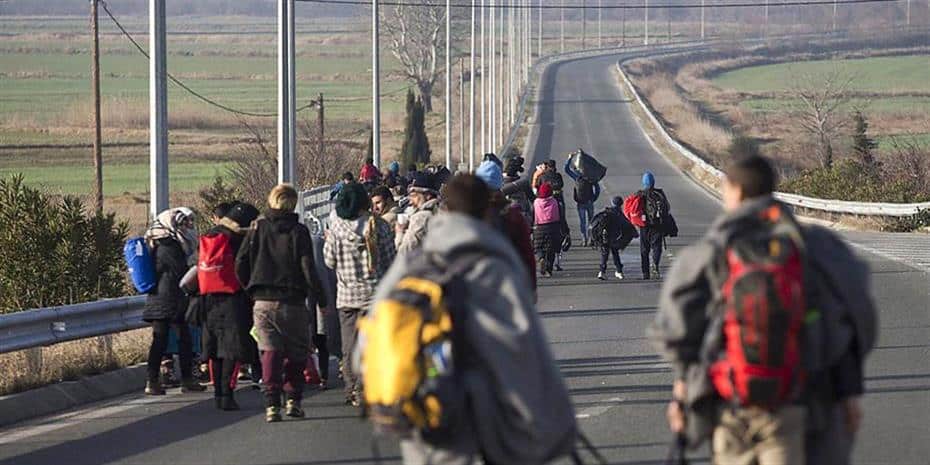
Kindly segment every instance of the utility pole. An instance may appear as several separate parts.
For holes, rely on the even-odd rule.
[[[832,25],[832,32],[835,33],[837,29],[837,12],[838,0],[834,0],[833,4]]]
[[[294,74],[294,0],[279,0],[278,7],[278,114],[277,141],[278,163],[277,170],[279,183],[291,183],[295,182],[294,171],[295,126],[296,118],[293,112],[296,101],[294,93],[295,89]]]
[[[460,154],[460,166],[465,164],[466,151],[465,140],[465,111],[464,109],[465,93],[464,85],[465,81],[465,73],[464,58],[460,58],[459,63],[460,63],[459,80],[459,118]]]
[[[598,35],[597,44],[598,48],[602,48],[602,0],[598,0],[598,17],[597,15],[598,21]]]
[[[705,0],[701,0],[700,18],[700,36],[703,41],[705,38]]]
[[[582,0],[582,6],[581,10],[582,14],[582,38],[581,49],[586,49],[586,23],[587,15],[586,4],[586,0]]]
[[[505,6],[506,0],[500,0],[501,10],[499,18],[500,25],[499,33],[500,45],[498,79],[498,129],[498,144],[503,145],[505,130],[507,123],[505,118],[506,98],[505,90],[506,76],[506,70],[504,60],[506,51],[505,44],[506,36],[504,15],[508,12]]]
[[[509,0],[508,23],[507,21],[508,29],[508,103],[507,114],[508,128],[513,125],[514,119],[514,99],[515,79],[514,75],[515,69],[515,56],[516,52],[515,27],[515,0]]]
[[[768,38],[769,32],[769,0],[765,0],[764,7],[764,36]]]
[[[95,210],[98,214],[102,214],[103,208],[102,152],[100,76],[99,51],[99,29],[98,0],[91,0],[91,23],[93,40],[92,57],[92,78],[94,114],[94,128],[93,159],[95,178],[94,203]]]
[[[497,48],[496,42],[497,38],[496,25],[497,10],[495,6],[495,0],[489,0],[489,50],[490,48],[489,65],[488,98],[489,138],[489,151],[497,153],[497,125],[498,123],[496,115],[497,93],[497,86],[496,82],[497,78],[496,60]]]
[[[906,26],[910,28],[911,22],[911,0],[907,0],[906,3]]]
[[[647,46],[649,45],[649,0],[645,0],[644,17],[644,45]]]
[[[319,153],[322,157],[325,153],[325,117],[324,98],[323,93],[319,93],[317,104],[318,112],[319,140]]]
[[[485,64],[486,47],[485,26],[486,7],[483,1],[480,7],[480,80],[480,148],[483,154],[488,152],[487,133],[487,116],[486,112],[487,100],[487,78],[488,76]],[[463,65],[463,74],[464,72],[464,63]]]
[[[543,15],[542,0],[538,0],[538,44],[537,59],[542,59],[543,53],[544,30],[543,21]]]
[[[564,0],[560,0],[560,54],[565,52],[565,27],[564,4]]]
[[[621,46],[625,46],[626,28],[626,8],[621,8]]]
[[[150,74],[149,84],[150,116],[150,212],[153,219],[160,212],[167,209],[169,205],[168,148],[167,99],[166,34],[166,15],[165,0],[150,0],[149,4]]]
[[[470,52],[470,81],[469,85],[470,89],[469,122],[469,137],[470,141],[469,162],[469,170],[474,173],[475,167],[475,155],[476,149],[475,144],[476,140],[475,123],[475,103],[476,98],[475,87],[475,83],[476,75],[475,71],[476,61],[475,57],[476,49],[476,0],[472,0],[471,11],[470,38],[471,51]]]
[[[671,34],[671,15],[672,11],[670,7],[666,7],[667,19],[667,42],[671,42],[672,37]]]
[[[446,0],[445,31],[445,166],[452,171],[452,120],[451,115],[452,111],[451,96],[451,77],[452,73],[451,64],[451,4],[450,0]]]
[[[372,0],[372,97],[373,101],[372,108],[372,145],[373,163],[375,167],[380,167],[380,82],[379,70],[380,66],[379,53],[379,7],[378,0]]]

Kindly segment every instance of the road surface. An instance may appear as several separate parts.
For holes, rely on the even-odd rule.
[[[343,406],[339,388],[311,395],[305,402],[308,419],[265,425],[259,392],[246,389],[237,395],[243,411],[231,413],[214,411],[210,394],[180,395],[152,398],[135,395],[57,416],[24,423],[0,431],[0,465],[65,464],[373,464],[370,430],[353,409]],[[578,246],[564,257],[565,272],[540,281],[539,307],[553,350],[569,385],[581,427],[612,464],[663,464],[670,439],[662,419],[671,380],[670,368],[654,352],[642,334],[653,317],[660,283],[640,281],[637,243],[623,254],[627,281],[596,281],[597,255]],[[866,247],[885,250],[882,256],[863,252],[873,268],[874,288],[881,310],[881,336],[877,350],[868,362],[865,423],[855,455],[858,464],[926,464],[930,462],[930,323],[928,316],[928,276],[917,257],[928,250],[912,240],[865,234],[849,236]],[[682,246],[698,238],[720,209],[715,200],[680,174],[653,150],[641,133],[610,71],[617,57],[603,57],[555,64],[544,77],[537,131],[527,153],[538,161],[562,156],[580,146],[599,157],[609,168],[598,210],[614,195],[624,195],[637,189],[643,169],[651,170],[670,198],[682,235],[670,241],[671,258],[665,257],[663,272]],[[383,463],[398,463],[398,448],[384,441],[380,448]],[[579,238],[574,208],[569,213],[575,239]],[[909,258],[909,263],[894,262],[886,257]],[[706,461],[706,452],[698,451],[693,456]]]

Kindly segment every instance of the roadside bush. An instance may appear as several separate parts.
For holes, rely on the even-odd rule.
[[[928,197],[915,182],[905,178],[889,178],[873,167],[867,166],[856,160],[845,159],[835,163],[832,167],[824,167],[807,170],[797,177],[787,180],[780,186],[783,191],[819,198],[869,202],[882,202],[903,203],[927,201]]]
[[[127,236],[128,226],[125,222],[117,221],[114,213],[105,214],[89,213],[80,199],[68,196],[59,198],[24,185],[22,174],[0,180],[0,259],[0,313],[8,313],[33,308],[82,302],[125,295],[126,283],[123,271],[122,246]]]

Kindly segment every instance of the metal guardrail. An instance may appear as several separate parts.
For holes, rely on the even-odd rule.
[[[140,328],[146,326],[141,317],[146,296],[132,296],[85,303],[29,310],[0,316],[0,353],[50,345],[62,342],[98,336]]]
[[[778,192],[774,195],[780,200],[792,206],[830,213],[855,214],[855,215],[903,217],[918,214],[921,210],[930,209],[930,202],[918,203],[897,203],[859,202],[814,198],[796,194]],[[682,156],[696,165],[703,171],[718,179],[722,179],[724,175],[721,171],[680,143],[667,131],[666,127],[662,124],[623,70],[622,64],[637,57],[627,57],[617,62],[617,69],[626,86],[630,89],[635,100],[665,142],[678,152]]]

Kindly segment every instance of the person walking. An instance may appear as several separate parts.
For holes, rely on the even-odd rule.
[[[196,251],[197,241],[193,211],[185,206],[166,210],[160,213],[146,232],[144,238],[154,260],[157,286],[147,294],[142,317],[152,327],[152,339],[147,359],[147,377],[145,395],[164,395],[165,391],[160,381],[161,364],[168,347],[170,328],[178,334],[178,353],[182,378],[181,392],[200,392],[206,389],[195,381],[192,374],[193,354],[191,332],[185,318],[189,300],[180,287],[181,279],[189,269],[188,262]]]
[[[572,166],[572,159],[570,155],[566,161],[564,166],[564,170],[569,177],[575,181],[575,187],[573,193],[573,197],[576,203],[579,217],[580,228],[582,234],[583,246],[588,247],[589,235],[588,226],[594,215],[594,205],[600,195],[601,189],[598,182],[593,182],[587,178],[581,173],[574,170]]]
[[[561,250],[562,236],[562,211],[558,201],[553,197],[551,185],[544,183],[539,187],[534,204],[534,229],[533,234],[534,246],[541,276],[551,278],[557,253]]]
[[[281,393],[286,395],[285,416],[301,419],[306,415],[301,407],[304,383],[303,373],[312,345],[310,338],[310,312],[306,305],[309,296],[324,308],[328,301],[316,269],[311,239],[308,229],[298,221],[298,215],[294,213],[298,197],[297,192],[290,184],[278,184],[268,195],[268,209],[254,224],[245,238],[236,259],[236,273],[240,283],[254,302],[253,319],[262,361],[262,372],[267,422],[281,422]]]
[[[710,438],[714,465],[745,464],[772,465],[849,463],[853,438],[862,420],[859,398],[863,392],[863,364],[877,337],[877,315],[870,289],[868,266],[856,257],[840,237],[825,228],[799,225],[790,208],[772,197],[777,179],[771,164],[761,156],[753,155],[730,162],[723,185],[724,212],[698,242],[683,251],[672,267],[661,292],[658,312],[647,334],[671,363],[675,379],[667,412],[670,429],[695,447]]]
[[[219,409],[229,411],[240,410],[234,396],[241,363],[256,363],[252,341],[249,331],[252,326],[251,302],[239,283],[235,273],[235,259],[250,225],[260,214],[254,206],[244,203],[235,203],[227,212],[205,235],[201,236],[197,278],[201,302],[205,312],[203,346],[214,388],[215,405]]]
[[[357,334],[357,322],[360,316],[368,311],[376,286],[394,260],[395,250],[393,234],[386,221],[368,211],[370,207],[369,198],[362,185],[350,184],[345,186],[337,198],[335,210],[337,214],[332,220],[324,245],[325,264],[337,273],[337,291],[336,306],[339,313],[344,361],[343,372],[346,404],[359,406],[360,384],[351,362]]]
[[[621,211],[623,201],[622,197],[616,196],[611,200],[611,204],[591,219],[590,238],[592,245],[600,249],[600,266],[597,278],[605,281],[608,261],[608,257],[612,257],[615,269],[615,277],[619,280],[624,280],[622,260],[619,253],[628,246],[632,239],[638,236],[636,229],[623,215]]]
[[[369,417],[377,429],[387,428],[403,437],[400,447],[404,465],[544,464],[571,453],[577,437],[577,425],[568,392],[545,337],[543,325],[533,303],[533,293],[519,257],[509,240],[487,221],[495,216],[488,212],[490,192],[487,185],[471,174],[458,174],[445,187],[445,210],[437,215],[424,240],[421,252],[400,257],[379,285],[374,308],[363,324],[360,352]],[[446,341],[440,358],[430,348],[440,346],[437,341]],[[416,415],[426,405],[426,415]],[[442,396],[433,396],[438,385]]]
[[[439,185],[434,176],[424,172],[419,172],[414,175],[413,181],[408,189],[408,198],[415,212],[408,217],[406,224],[398,220],[396,233],[397,254],[408,253],[419,248],[428,230],[428,224],[430,220],[440,207],[439,194]]]
[[[670,210],[670,204],[663,190],[655,187],[655,176],[647,170],[642,176],[642,189],[633,195],[641,197],[643,205],[643,221],[646,225],[641,227],[639,233],[641,260],[641,267],[644,280],[652,279],[657,280],[661,278],[659,268],[663,247],[663,241],[666,234],[665,226]]]

